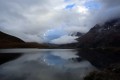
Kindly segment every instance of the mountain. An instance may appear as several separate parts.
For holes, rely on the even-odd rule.
[[[84,35],[84,33],[76,32],[72,32],[74,33],[70,33],[69,36],[75,36],[82,37],[80,36]]]
[[[91,30],[90,28],[90,31],[81,37],[77,39],[78,41],[79,42],[77,47],[80,47],[78,48],[83,47],[94,47],[92,48],[101,47],[120,47],[120,18],[116,19],[114,19],[106,22],[102,25],[97,25],[99,24],[95,25]]]
[[[48,46],[44,44],[40,44],[33,42],[28,42],[30,43],[26,42],[25,42],[18,38],[13,36],[0,31],[0,49],[5,48],[50,48]]]
[[[11,42],[15,43],[16,42],[23,43],[25,42],[20,39],[10,35],[2,32],[0,32],[0,43],[11,43]]]

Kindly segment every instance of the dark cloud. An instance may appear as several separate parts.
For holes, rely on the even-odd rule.
[[[120,4],[120,0],[97,0],[100,1],[104,6],[108,7],[119,6]]]

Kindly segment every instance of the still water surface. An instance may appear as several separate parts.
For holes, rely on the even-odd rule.
[[[78,53],[77,50],[69,49],[3,49],[5,50],[1,50],[0,52],[5,54],[12,53],[22,53],[24,54],[20,57],[16,59],[3,64],[0,67],[0,80],[83,80],[84,77],[90,72],[96,69],[90,62],[86,60],[81,57],[76,55]],[[80,59],[79,63],[76,58],[78,58]]]

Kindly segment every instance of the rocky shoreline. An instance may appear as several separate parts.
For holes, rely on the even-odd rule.
[[[92,72],[83,79],[86,80],[120,80],[120,53],[119,55],[120,51],[120,50],[116,48],[114,49],[109,48],[107,49],[95,49],[93,52],[92,48],[90,51],[90,49],[86,50],[87,49],[83,50],[80,50],[79,53],[81,56],[89,60],[92,64],[98,68],[98,71],[94,71]]]
[[[83,79],[86,80],[120,80],[120,63],[116,63],[118,64],[113,64],[106,68],[101,71],[94,71],[92,72]]]

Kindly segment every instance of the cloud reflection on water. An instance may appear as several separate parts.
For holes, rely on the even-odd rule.
[[[21,57],[15,60],[4,64],[0,66],[0,80],[82,80],[84,76],[90,72],[91,71],[95,69],[88,61],[84,60],[80,62],[74,62],[68,59],[72,58],[72,56],[75,57],[76,51],[70,50],[64,50],[60,52],[56,50],[51,51],[47,50],[49,51],[40,51],[35,53],[35,52],[27,54],[25,54]],[[67,56],[68,53],[69,57],[65,59],[64,54],[61,53],[66,53],[65,55]],[[57,52],[60,53],[62,54],[60,55],[58,55]],[[72,55],[71,52],[73,53]],[[71,57],[70,56],[70,55],[71,53]],[[56,51],[56,55],[55,53]]]

